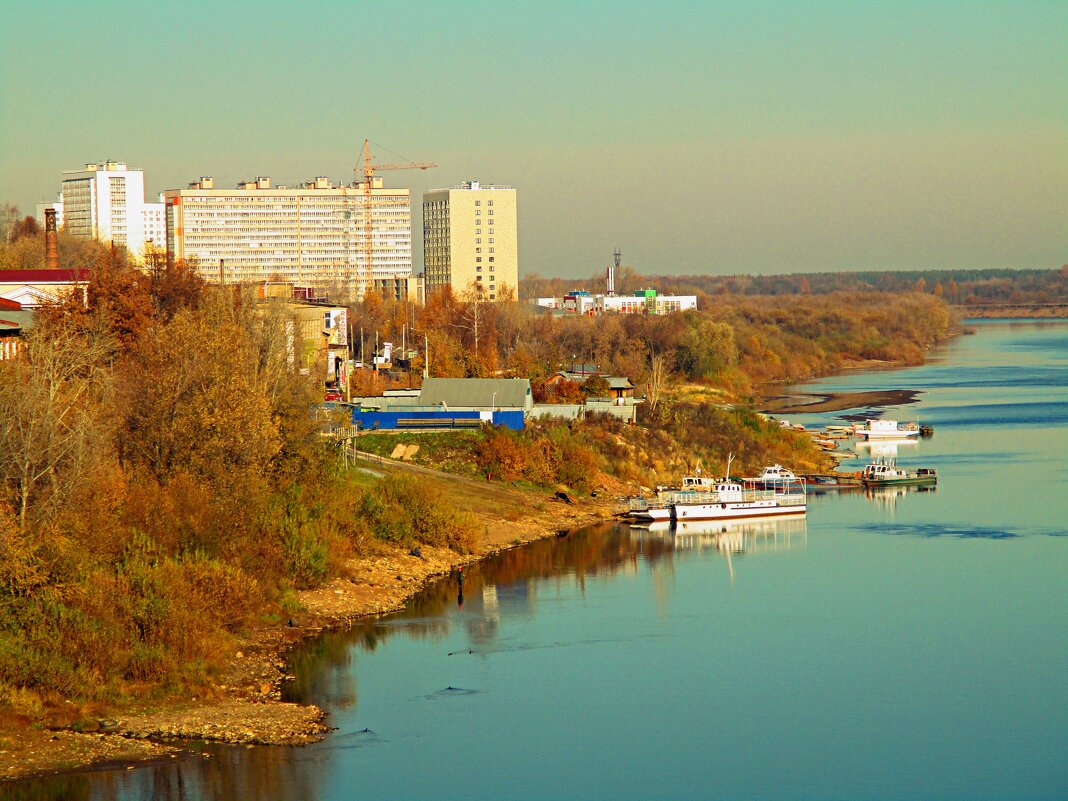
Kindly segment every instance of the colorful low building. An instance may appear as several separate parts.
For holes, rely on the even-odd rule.
[[[587,291],[577,290],[560,297],[541,297],[534,300],[536,306],[559,313],[567,313],[596,316],[608,313],[660,315],[697,308],[697,296],[659,295],[655,289],[641,289],[630,295],[602,294],[593,295]]]

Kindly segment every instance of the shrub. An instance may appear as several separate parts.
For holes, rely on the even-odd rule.
[[[469,552],[477,540],[477,522],[473,515],[459,512],[452,508],[435,484],[406,475],[387,477],[364,492],[357,506],[374,536],[382,540],[409,546],[420,543],[436,546],[446,546],[462,553]]]

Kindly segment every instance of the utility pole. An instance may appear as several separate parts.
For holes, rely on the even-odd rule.
[[[429,366],[430,360],[428,340],[428,335],[424,334],[425,344],[424,366],[423,375],[424,380],[429,377]]]

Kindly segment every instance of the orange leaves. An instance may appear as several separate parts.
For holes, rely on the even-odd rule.
[[[137,343],[130,368],[126,371],[127,433],[120,444],[123,457],[133,465],[146,468],[163,484],[177,471],[185,471],[222,486],[234,481],[238,473],[262,473],[282,445],[264,382],[257,370],[258,354],[246,330],[229,322],[211,322],[206,315],[184,311]]]

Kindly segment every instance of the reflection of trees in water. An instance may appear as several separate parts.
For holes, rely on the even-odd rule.
[[[99,798],[103,801],[115,797],[113,790],[111,794],[97,795],[100,789],[92,780],[99,777],[83,774],[78,774],[23,781],[16,784],[0,785],[0,798],[12,801],[87,801],[91,798]]]
[[[114,799],[159,799],[163,801],[190,801],[194,799],[242,799],[248,801],[272,801],[280,796],[313,799],[318,797],[325,774],[313,746],[300,751],[283,747],[245,747],[215,745],[205,747],[210,759],[192,758],[172,761],[135,771],[99,772],[47,778],[4,788],[18,793],[7,797],[37,801],[110,801]],[[627,527],[606,523],[575,534],[548,539],[506,552],[463,570],[464,624],[473,643],[487,643],[496,639],[501,615],[534,615],[537,588],[542,581],[573,582],[584,588],[587,580],[606,579],[623,572],[636,572],[641,561],[649,564],[658,578],[658,597],[673,574],[671,544],[661,539],[632,539]],[[288,670],[297,678],[286,687],[286,699],[316,703],[335,708],[353,707],[358,699],[356,673],[352,666],[355,649],[371,653],[397,632],[414,639],[443,639],[449,633],[449,613],[456,608],[458,585],[456,574],[434,583],[412,600],[404,613],[359,621],[346,630],[325,632],[295,649],[288,656]]]
[[[627,535],[628,528],[609,523],[588,528],[579,533],[541,540],[464,568],[462,585],[464,617],[463,622],[473,643],[484,644],[497,639],[500,615],[534,615],[538,582],[554,579],[559,582],[575,582],[584,589],[587,579],[608,578],[622,571],[634,572],[642,560],[656,566],[672,549],[662,541],[633,542]],[[355,671],[351,670],[352,646],[368,653],[399,632],[413,639],[445,639],[449,630],[449,612],[456,609],[461,586],[456,573],[435,582],[411,600],[403,613],[359,621],[347,630],[326,633],[294,650],[289,659],[289,670],[297,677],[286,692],[289,699],[344,706],[356,703]]]
[[[633,543],[626,535],[626,528],[613,524],[602,524],[574,534],[547,539],[505,552],[491,559],[464,569],[465,609],[484,598],[483,586],[494,585],[501,610],[510,612],[532,612],[536,595],[535,588],[540,580],[574,581],[582,588],[588,579],[611,577],[622,571],[635,571],[639,560],[655,563],[671,550],[665,543]],[[413,600],[407,613],[427,617],[439,616],[456,603],[456,585],[454,580],[435,583]]]
[[[212,745],[204,747],[205,757],[196,756],[167,761],[130,772],[123,769],[41,778],[3,787],[0,798],[24,801],[113,801],[117,799],[136,799],[140,801],[196,801],[240,799],[244,801],[274,801],[283,794],[287,797],[310,799],[319,798],[324,772],[315,759],[295,758],[296,750],[285,747],[253,747]]]
[[[346,631],[335,631],[322,634],[290,652],[286,659],[288,672],[296,678],[283,686],[283,698],[288,701],[307,702],[330,705],[342,709],[354,706],[357,701],[356,671],[351,669],[352,657],[351,643],[354,636],[358,636],[362,632]],[[375,650],[373,640],[365,650]]]

